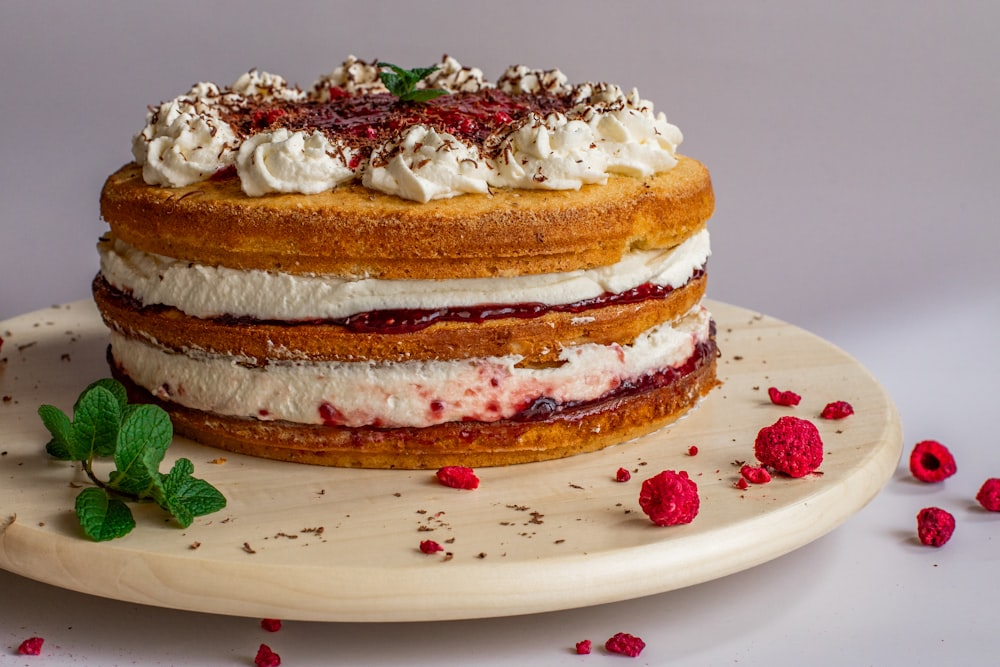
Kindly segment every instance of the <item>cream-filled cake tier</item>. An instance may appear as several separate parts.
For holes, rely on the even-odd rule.
[[[111,332],[108,362],[135,398],[158,402],[169,410],[177,432],[222,449],[286,460],[337,466],[428,468],[444,465],[500,465],[556,458],[616,444],[661,427],[689,410],[716,385],[714,324],[702,303],[710,245],[706,223],[715,204],[708,172],[699,162],[675,152],[682,135],[648,102],[609,83],[569,85],[560,71],[510,67],[495,84],[448,57],[414,87],[436,93],[410,101],[386,75],[392,68],[351,58],[304,92],[274,75],[251,71],[226,88],[204,83],[148,112],[146,127],[133,138],[133,161],[107,179],[100,208],[111,229],[98,244],[102,267],[93,284],[94,297]]]

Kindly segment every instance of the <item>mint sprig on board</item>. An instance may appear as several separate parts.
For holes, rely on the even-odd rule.
[[[158,471],[172,438],[173,430],[169,415],[159,406],[128,404],[125,387],[114,379],[106,378],[93,383],[84,390],[74,405],[72,419],[53,405],[41,405],[37,412],[52,437],[45,450],[56,459],[80,462],[82,469],[95,486],[83,489],[76,499],[75,510],[85,534],[96,541],[106,541],[126,535],[135,527],[135,521],[127,502],[155,502],[174,517],[182,528],[190,526],[194,518],[215,512],[227,506],[225,497],[208,482],[193,476],[194,466],[189,459],[179,458],[167,474]],[[110,457],[116,465],[107,480],[100,479],[94,470],[94,461]]]
[[[401,101],[424,102],[450,93],[446,90],[440,89],[417,89],[415,84],[440,68],[436,66],[422,68],[404,69],[388,62],[377,62],[380,78],[389,91]]]

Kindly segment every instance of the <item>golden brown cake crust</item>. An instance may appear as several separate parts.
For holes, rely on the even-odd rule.
[[[706,276],[702,275],[682,287],[672,291],[665,298],[589,309],[582,313],[552,312],[529,319],[508,318],[485,321],[481,323],[439,322],[412,333],[384,334],[351,332],[341,325],[325,323],[290,324],[247,322],[234,323],[190,317],[173,308],[155,307],[142,309],[113,289],[99,276],[93,281],[94,298],[107,324],[126,335],[154,339],[162,346],[180,352],[192,349],[257,360],[261,363],[271,360],[358,361],[448,360],[475,357],[522,355],[528,364],[557,362],[562,347],[587,343],[628,345],[642,332],[660,323],[678,319],[690,310],[704,295]]]
[[[585,185],[580,191],[498,190],[491,195],[468,195],[420,204],[351,184],[315,195],[277,194],[252,199],[242,194],[237,177],[205,181],[179,189],[146,185],[138,165],[130,163],[108,178],[101,195],[101,214],[118,238],[144,251],[188,261],[234,268],[399,279],[413,278],[434,279],[501,276],[561,272],[614,264],[630,249],[673,247],[704,227],[715,205],[708,169],[692,158],[681,156],[675,168],[643,179],[611,175],[606,185]]]
[[[135,385],[112,363],[112,373],[128,388],[131,400],[158,403],[169,412],[176,432],[204,444],[237,453],[279,460],[328,466],[374,468],[432,469],[447,465],[494,466],[541,461],[594,451],[652,432],[679,418],[718,384],[715,374],[717,352],[713,340],[701,364],[688,374],[662,388],[614,398],[566,412],[543,421],[451,422],[427,427],[386,429],[313,426],[215,415],[160,401]]]

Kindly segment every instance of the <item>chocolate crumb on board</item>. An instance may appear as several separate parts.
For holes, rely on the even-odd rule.
[[[257,552],[252,548],[248,542],[244,542],[242,546],[242,550],[247,553],[250,554],[256,554]]]

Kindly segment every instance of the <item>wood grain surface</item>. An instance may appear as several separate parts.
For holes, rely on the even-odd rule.
[[[134,507],[138,527],[124,539],[96,544],[83,536],[73,512],[74,499],[86,479],[73,464],[52,460],[43,452],[48,436],[35,411],[46,402],[68,411],[84,386],[108,374],[105,362],[106,333],[90,301],[80,301],[0,321],[0,515],[0,568],[60,587],[135,603],[231,615],[336,621],[405,621],[492,617],[565,609],[633,598],[700,583],[760,564],[807,544],[838,526],[872,499],[895,470],[902,448],[902,432],[894,404],[875,378],[842,350],[792,325],[727,304],[708,302],[718,322],[720,386],[682,421],[649,436],[601,451],[556,461],[480,470],[481,488],[467,492],[440,486],[431,472],[333,469],[260,460],[221,452],[176,437],[163,468],[182,455],[195,462],[195,475],[209,480],[227,496],[229,506],[183,530],[152,504]],[[823,436],[826,457],[818,473],[798,480],[777,475],[770,483],[738,490],[739,461],[753,461],[753,441],[759,429],[788,414],[813,420]],[[665,469],[686,470],[699,486],[701,510],[691,525],[664,528],[652,525],[637,505],[641,481]],[[824,404],[836,399],[851,402],[856,414],[837,422],[818,418]],[[795,408],[771,405],[766,392],[769,385],[798,392],[804,400]],[[420,541],[436,540],[445,550],[432,556],[419,552]],[[619,467],[633,472],[630,482],[615,482]]]

